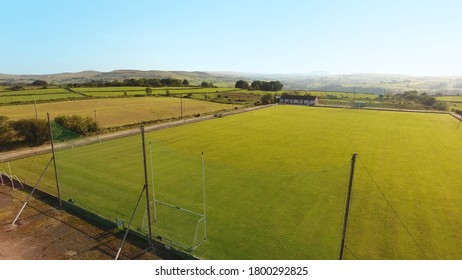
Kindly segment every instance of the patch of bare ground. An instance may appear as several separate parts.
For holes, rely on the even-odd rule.
[[[32,198],[24,210],[16,224],[12,226],[12,222],[22,206],[28,195],[27,191],[14,190],[10,187],[0,185],[0,259],[7,260],[54,260],[73,259],[96,260],[114,259],[122,241],[123,233],[117,229],[101,226],[82,219],[64,210],[55,208],[48,198]],[[145,251],[148,242],[130,238],[124,246],[119,259],[146,259],[150,260],[167,259],[178,259],[175,255],[162,249]]]

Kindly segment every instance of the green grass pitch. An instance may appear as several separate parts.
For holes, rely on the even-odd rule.
[[[355,173],[345,259],[462,259],[462,177],[460,173],[462,154],[462,130],[456,129],[458,121],[449,115],[340,109],[314,108],[291,106],[274,106],[266,109],[158,131],[146,135],[147,143],[152,142],[153,154],[154,185],[157,199],[198,212],[202,212],[202,185],[201,152],[205,152],[205,165],[207,212],[207,241],[192,253],[202,258],[221,259],[336,259],[338,255],[350,159],[353,152],[360,154]],[[143,172],[140,135],[58,152],[57,157],[62,192],[65,199],[75,199],[75,203],[112,219],[121,218],[127,222],[143,184]],[[12,171],[28,183],[34,183],[51,155],[44,155],[11,162]],[[55,194],[52,167],[47,173],[41,188]],[[136,215],[135,228],[140,226],[144,212],[142,208]],[[169,227],[178,227],[172,217],[163,217],[168,220]],[[7,170],[6,164],[0,164],[0,170]]]

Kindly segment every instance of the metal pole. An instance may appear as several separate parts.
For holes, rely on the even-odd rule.
[[[59,202],[59,207],[63,206],[62,205],[62,201],[61,198],[59,182],[56,161],[54,146],[53,136],[51,123],[49,113],[47,113],[47,117],[50,131],[51,147],[52,151],[52,157],[54,164],[55,178],[57,189],[57,194]]]
[[[206,230],[206,205],[205,188],[205,167],[204,158],[204,154],[202,151],[202,180],[203,198],[203,207],[204,225],[204,240],[206,240],[207,233]]]
[[[152,149],[152,145],[151,141],[149,142],[150,148],[150,154],[151,172],[152,179],[151,181],[152,185],[153,197],[153,206],[154,218],[154,222],[158,221],[157,220],[156,211],[156,203],[154,187],[154,171],[153,164]]]
[[[48,168],[50,164],[53,159],[52,157],[49,162],[47,164],[45,168],[37,181],[34,186],[26,201],[23,205],[19,212],[14,220],[11,225],[12,226],[15,224],[25,207],[28,203],[37,187],[43,176]]]
[[[8,165],[10,176],[10,180],[13,190],[15,189],[13,179],[12,173],[9,161],[8,163]]]
[[[117,254],[115,258],[115,260],[118,260],[119,256],[121,252],[126,239],[133,220],[134,216],[136,212],[140,202],[143,194],[145,190],[145,188],[143,188],[136,205],[131,217],[126,231],[123,238],[122,243],[118,250]]]
[[[348,219],[350,207],[351,196],[353,181],[354,171],[357,154],[353,153],[351,161],[350,173],[349,178],[347,195],[345,209],[344,220],[342,234],[342,238],[340,247],[339,260],[343,260],[345,242],[346,238],[347,228]]]
[[[146,157],[145,140],[145,135],[144,124],[141,125],[142,143],[143,158],[144,170],[144,175],[145,183],[144,187],[146,192],[146,196],[147,210],[148,218],[149,238],[149,246],[152,247],[152,237],[151,220],[151,216],[149,202],[148,180],[147,169]]]

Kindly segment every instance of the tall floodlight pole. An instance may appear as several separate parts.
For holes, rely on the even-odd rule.
[[[51,143],[52,155],[54,165],[55,177],[56,184],[57,188],[57,192],[59,203],[59,207],[63,206],[62,205],[61,195],[60,190],[58,175],[57,167],[56,162],[55,152],[54,147],[53,135],[51,123],[49,113],[47,113],[47,117],[49,126]]]
[[[144,187],[146,194],[147,211],[148,217],[149,240],[149,246],[152,247],[152,236],[151,221],[151,217],[149,201],[148,179],[147,168],[146,158],[145,139],[145,133],[144,124],[141,125],[142,143],[143,158],[144,170],[144,176],[145,182]]]
[[[206,205],[205,188],[205,167],[204,158],[204,154],[202,151],[202,180],[203,198],[203,208],[204,226],[204,241],[206,238],[207,233],[206,230]]]
[[[354,171],[357,154],[353,153],[351,161],[350,172],[349,178],[347,195],[345,209],[344,219],[340,249],[339,257],[338,258],[339,260],[343,260],[344,253],[344,249],[346,237],[347,229],[348,218],[349,214],[351,197],[353,181]]]

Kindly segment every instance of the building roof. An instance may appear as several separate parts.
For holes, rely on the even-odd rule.
[[[303,95],[284,95],[279,98],[284,99],[288,99],[305,100],[316,100],[317,96]]]

